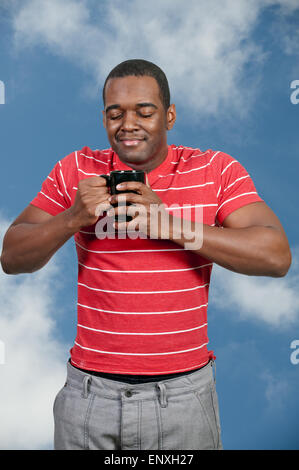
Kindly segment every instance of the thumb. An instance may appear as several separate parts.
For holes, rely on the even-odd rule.
[[[146,178],[146,186],[150,187],[150,186],[147,173],[145,174]]]

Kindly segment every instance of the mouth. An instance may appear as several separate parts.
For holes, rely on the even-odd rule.
[[[119,139],[118,138],[118,142],[126,147],[135,147],[139,145],[146,140],[145,139],[145,138],[124,137]]]
[[[133,147],[137,146],[142,142],[144,141],[142,140],[123,140],[122,139],[121,144],[127,147]]]

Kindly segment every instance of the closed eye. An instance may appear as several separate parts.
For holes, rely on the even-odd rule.
[[[154,113],[148,114],[138,113],[140,117],[145,118],[150,118],[153,114]],[[118,114],[120,115],[114,115],[109,117],[110,120],[116,120],[122,117],[122,114]]]
[[[112,120],[115,120],[120,118],[121,116],[122,118],[122,114],[117,115],[115,116],[116,115],[110,116],[111,121]]]

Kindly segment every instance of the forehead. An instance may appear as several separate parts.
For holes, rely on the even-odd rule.
[[[154,78],[149,76],[126,76],[128,77],[112,78],[107,81],[105,89],[105,107],[115,104],[124,105],[133,105],[137,103],[147,102],[151,102],[157,105],[161,105],[160,92],[158,84]]]

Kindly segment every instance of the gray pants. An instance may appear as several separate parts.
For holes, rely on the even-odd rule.
[[[185,450],[222,449],[218,403],[212,366],[214,361],[210,361],[205,367],[182,377],[134,385],[90,375],[75,368],[68,362],[67,367],[67,380],[65,385],[58,393],[54,402],[54,450],[62,449],[111,450]]]

